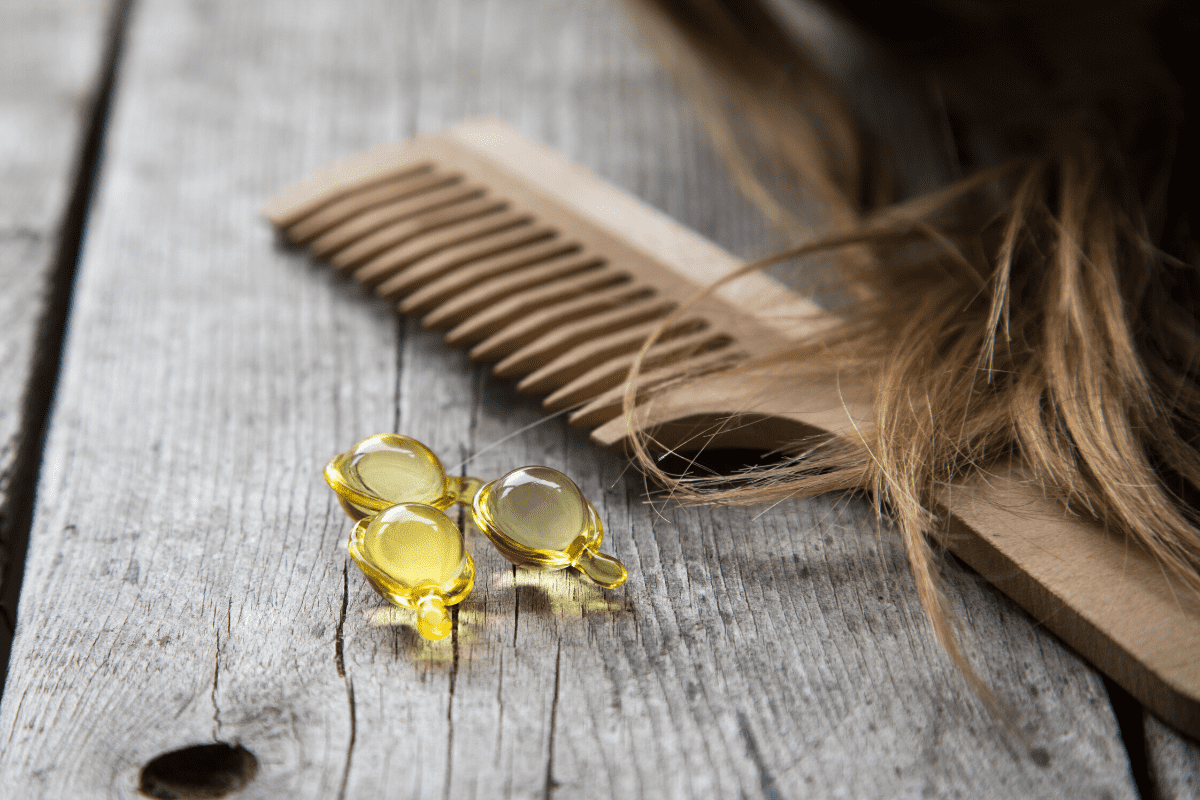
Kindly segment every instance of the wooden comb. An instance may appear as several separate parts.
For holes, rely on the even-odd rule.
[[[518,390],[543,397],[548,411],[575,408],[567,419],[605,447],[621,446],[630,433],[621,409],[624,377],[648,333],[707,286],[741,266],[735,257],[498,121],[480,120],[350,157],[283,191],[263,211],[285,235],[437,331],[445,331],[447,344],[470,347],[472,358],[494,362],[497,375],[518,380]],[[1200,737],[1200,596],[1167,577],[1161,567],[1136,545],[1066,512],[1014,467],[948,489],[943,503],[954,511],[946,545],[1160,717],[1193,737]],[[782,369],[755,373],[754,381],[716,368],[778,351],[825,325],[820,310],[766,275],[752,274],[722,287],[686,308],[648,353],[635,424],[663,446],[686,450],[734,446],[773,450],[814,435],[849,435],[871,421],[871,387],[797,377]]]

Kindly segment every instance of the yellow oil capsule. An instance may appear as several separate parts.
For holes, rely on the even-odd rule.
[[[412,438],[398,434],[386,433],[369,437],[329,461],[325,469],[325,479],[338,496],[344,509],[356,520],[373,515],[395,504],[403,502],[420,503],[444,510],[456,502],[468,502],[481,483],[473,478],[460,479],[448,476],[438,458],[424,445]]]
[[[537,570],[552,570],[575,567],[604,588],[616,588],[625,582],[627,575],[624,565],[613,557],[598,553],[603,537],[603,527],[595,509],[585,498],[571,479],[557,470],[540,466],[529,466],[517,469],[484,486],[475,494],[472,507],[473,517],[480,528],[507,559],[515,564]]]
[[[461,602],[471,590],[474,580],[474,563],[466,550],[462,532],[444,512],[432,506],[418,503],[400,503],[357,523],[348,543],[349,554],[380,594],[396,605],[417,611],[417,629],[425,638],[436,641],[445,638],[452,631],[452,622],[447,607]]]

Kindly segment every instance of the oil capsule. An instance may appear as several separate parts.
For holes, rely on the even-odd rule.
[[[356,520],[378,513],[392,505],[403,502],[421,503],[444,510],[456,502],[468,502],[481,483],[471,478],[459,479],[448,476],[438,458],[424,445],[412,438],[395,433],[386,433],[369,437],[329,461],[324,472],[326,480],[337,495],[345,511]]]
[[[595,510],[571,479],[559,471],[544,466],[529,466],[514,470],[482,487],[474,496],[472,515],[478,526],[508,560],[515,564],[537,570],[556,570],[574,566],[604,588],[616,588],[625,582],[627,575],[624,565],[616,559],[598,552],[603,536],[603,527]]]
[[[400,503],[357,523],[348,543],[349,554],[380,594],[396,605],[417,611],[417,630],[427,639],[436,641],[445,638],[452,631],[452,622],[447,607],[461,602],[471,590],[474,580],[474,565],[459,528],[442,510],[420,503]]]

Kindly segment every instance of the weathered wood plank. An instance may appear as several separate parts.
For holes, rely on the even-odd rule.
[[[437,340],[273,241],[255,208],[278,187],[340,155],[485,111],[499,114],[739,253],[761,248],[762,230],[612,7],[598,0],[319,3],[142,0],[134,17],[96,214],[92,221],[42,481],[12,669],[0,710],[0,783],[21,796],[134,796],[140,768],[164,750],[213,741],[239,742],[259,759],[244,797],[500,797],[1134,796],[1119,735],[1100,678],[1000,595],[954,564],[946,566],[972,656],[1014,715],[1024,741],[979,709],[931,639],[896,545],[855,500],[825,499],[755,512],[651,507],[622,462],[541,411]],[[632,568],[627,586],[606,594],[570,576],[517,573],[473,533],[478,588],[459,608],[454,638],[430,645],[378,602],[343,554],[347,523],[319,475],[324,460],[362,436],[395,427],[428,443],[450,466],[477,453],[466,469],[488,477],[533,462],[570,473],[607,520],[607,548]]]
[[[1200,796],[1200,745],[1176,732],[1148,713],[1145,717],[1145,737],[1149,775],[1156,800],[1185,800]]]
[[[104,71],[103,55],[112,7],[110,0],[52,0],[42,3],[0,3],[0,186],[0,313],[0,676],[9,651],[32,492],[32,468],[36,463],[41,425],[51,386],[31,384],[52,379],[49,348],[39,348],[38,335],[54,335],[53,326],[47,319],[58,278],[54,271],[69,236],[69,206],[95,97]]]

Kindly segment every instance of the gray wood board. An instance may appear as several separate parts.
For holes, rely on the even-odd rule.
[[[1145,717],[1145,737],[1149,775],[1155,797],[1164,800],[1192,800],[1200,795],[1200,747],[1193,741],[1181,735],[1148,713]]]
[[[464,797],[1135,796],[1118,730],[1100,677],[1001,595],[952,562],[945,567],[971,657],[1014,715],[1018,736],[980,708],[932,640],[895,540],[856,499],[822,498],[759,512],[653,506],[623,463],[540,410],[432,336],[295,252],[279,248],[255,210],[277,188],[341,155],[480,113],[495,113],[744,256],[764,247],[765,235],[644,51],[637,48],[617,9],[597,0],[498,2],[142,2],[136,7],[95,215],[89,233],[42,478],[14,656],[0,711],[0,783],[19,797],[132,797],[143,765],[166,750],[213,741],[239,742],[256,755],[260,769],[241,797]],[[630,565],[630,581],[605,593],[571,575],[516,572],[473,533],[478,579],[451,640],[430,645],[378,601],[343,553],[348,524],[319,475],[325,459],[361,437],[392,428],[417,436],[453,466],[477,453],[468,470],[488,478],[528,462],[558,467],[574,477],[607,521],[606,548]]]
[[[0,3],[0,184],[5,188],[0,194],[0,598],[5,616],[0,622],[0,660],[7,653],[17,589],[12,580],[13,561],[23,558],[23,528],[28,520],[28,486],[19,484],[18,452],[33,445],[39,420],[26,419],[27,394],[38,363],[38,329],[44,317],[79,155],[82,150],[88,114],[100,78],[111,4],[108,0],[49,0],[40,3]]]

